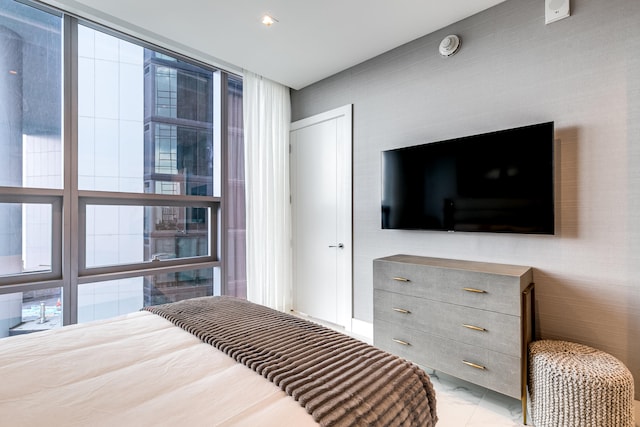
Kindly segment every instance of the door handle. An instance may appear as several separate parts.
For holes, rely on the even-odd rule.
[[[344,244],[340,243],[336,246],[337,245],[329,245],[329,248],[337,248],[335,247],[342,249],[344,248]]]

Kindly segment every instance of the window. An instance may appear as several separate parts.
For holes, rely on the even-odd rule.
[[[62,326],[62,288],[50,288],[48,289],[37,289],[7,294],[0,294],[0,338],[6,337],[10,335],[15,335],[56,328]]]
[[[8,225],[0,229],[0,337],[118,315],[149,305],[214,294],[247,295],[244,283],[244,205],[242,125],[242,79],[53,10],[16,1],[0,0],[0,69],[8,71],[8,78],[0,79],[0,221]]]
[[[0,223],[5,224],[0,233],[0,240],[2,244],[3,256],[0,257],[0,276],[24,275],[51,272],[53,261],[53,204],[19,203],[0,203]]]
[[[47,13],[14,1],[0,0],[0,46],[0,67],[3,74],[0,80],[0,92],[3,98],[0,103],[0,187],[62,189],[62,85],[62,18],[58,15]]]
[[[217,295],[221,294],[219,267],[156,274],[117,280],[98,282],[78,286],[78,322],[85,322],[113,316],[113,312],[121,312],[125,313],[135,311],[144,306],[168,303],[190,298]]]

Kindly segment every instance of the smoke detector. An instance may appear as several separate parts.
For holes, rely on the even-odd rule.
[[[446,57],[451,56],[457,52],[459,48],[461,43],[460,38],[456,35],[447,35],[441,42],[439,46],[439,52],[442,56]]]

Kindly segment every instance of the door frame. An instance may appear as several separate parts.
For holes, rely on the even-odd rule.
[[[337,258],[338,285],[337,296],[337,314],[338,324],[348,331],[352,331],[353,307],[353,202],[353,176],[352,150],[353,144],[352,103],[347,105],[297,121],[291,123],[290,134],[298,130],[328,121],[337,119],[337,138],[338,162],[336,166],[337,174],[337,185],[340,190],[337,202],[337,214],[339,219],[337,233],[340,241],[344,246],[344,256]],[[296,258],[295,251],[297,239],[296,232],[296,217],[294,207],[297,189],[294,177],[295,165],[295,150],[290,150],[290,174],[290,185],[291,193],[293,268],[293,295],[292,302],[295,303],[296,283]]]

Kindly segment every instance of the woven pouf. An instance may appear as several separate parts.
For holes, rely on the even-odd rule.
[[[533,341],[529,346],[529,386],[531,419],[536,427],[548,426],[553,427],[635,427],[633,407],[634,399],[633,378],[627,367],[616,358],[602,351],[580,344],[555,340]]]

